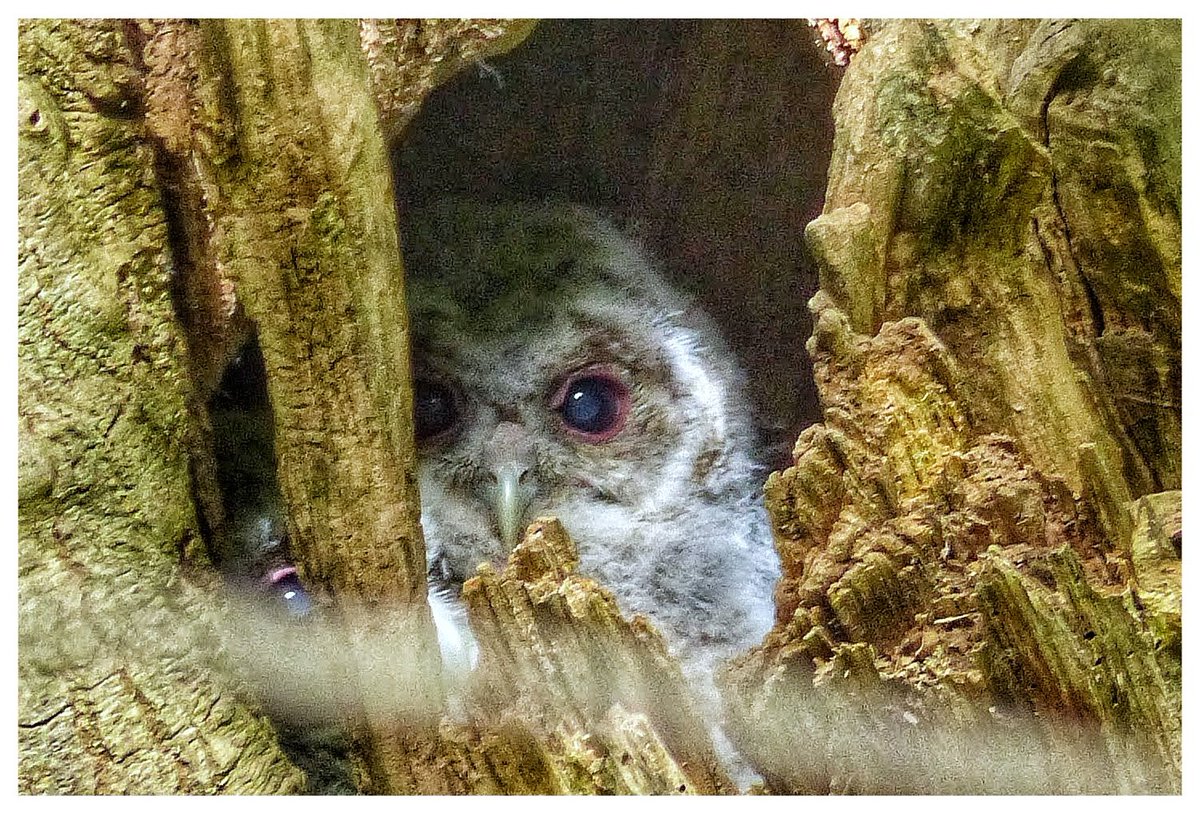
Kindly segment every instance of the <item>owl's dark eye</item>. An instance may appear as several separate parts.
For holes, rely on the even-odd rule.
[[[560,415],[564,425],[573,435],[590,443],[601,443],[615,437],[624,427],[629,408],[630,398],[628,387],[614,374],[603,369],[587,369],[573,375],[559,391],[551,405]]]
[[[311,612],[313,605],[312,599],[302,585],[300,581],[295,567],[287,566],[276,570],[269,575],[266,580],[269,592],[277,599],[290,616],[297,619],[306,617]]]
[[[435,381],[419,378],[415,381],[414,392],[414,425],[416,440],[422,441],[441,435],[454,427],[458,420],[459,414],[454,394],[448,386]]]

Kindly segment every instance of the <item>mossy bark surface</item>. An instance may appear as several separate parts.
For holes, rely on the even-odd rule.
[[[276,403],[285,429],[294,505],[316,506],[320,528],[301,514],[303,567],[346,595],[382,605],[390,595],[422,608],[424,563],[411,476],[403,306],[388,173],[358,23],[338,25],[232,24],[30,21],[19,30],[19,125],[20,733],[19,786],[23,791],[125,793],[295,792],[304,778],[279,750],[272,728],[218,669],[222,647],[217,631],[231,627],[202,544],[188,464],[205,461],[205,400],[254,315],[267,326]],[[316,365],[355,396],[298,409],[296,377],[311,376]],[[308,107],[242,109],[228,82],[232,71],[282,106],[306,91]],[[364,562],[352,569],[319,548],[347,526],[376,544],[345,547]],[[352,436],[353,455],[339,454],[338,409],[367,440]],[[380,469],[385,511],[365,501],[349,510]],[[324,151],[312,143],[323,104],[335,128]],[[345,306],[306,327],[303,308],[324,309],[323,295]],[[375,166],[362,160],[363,130],[376,138]],[[376,277],[352,275],[362,257],[374,264]],[[273,116],[294,128],[281,135],[262,120]],[[289,75],[301,47],[311,62]],[[275,63],[248,46],[279,49]],[[421,695],[405,699],[405,711],[429,701]],[[286,201],[270,196],[297,180]],[[337,367],[345,356],[358,363],[351,372]],[[303,434],[315,452],[295,451]],[[202,505],[219,522],[219,505]],[[359,328],[352,342],[339,327]],[[353,175],[365,162],[373,174]]]
[[[206,405],[229,358],[252,332],[263,347],[294,554],[305,577],[328,606],[349,702],[337,715],[355,729],[361,789],[395,793],[717,793],[732,790],[662,640],[642,619],[623,620],[606,589],[576,573],[573,544],[555,521],[535,523],[503,571],[481,571],[464,595],[482,644],[480,670],[460,709],[444,706],[424,591],[424,556],[414,482],[405,309],[385,141],[404,128],[431,87],[471,60],[520,42],[529,24],[451,21],[168,21],[138,23],[23,22],[19,39],[19,787],[23,792],[288,793],[305,788],[245,686],[221,670],[232,619],[199,539],[222,531]],[[1180,225],[1179,24],[1169,22],[893,21],[874,25],[838,92],[836,141],[824,213],[806,229],[821,274],[809,347],[823,418],[796,441],[793,466],[770,477],[765,492],[784,566],[777,629],[725,673],[733,738],[775,792],[1177,792],[1180,786]],[[738,65],[732,57],[689,66],[697,80],[678,86],[680,133]],[[653,163],[662,193],[691,166],[666,127]],[[397,641],[415,669],[380,679],[371,648]],[[700,31],[688,48],[720,48]]]
[[[728,790],[701,724],[688,710],[681,675],[655,633],[623,620],[604,590],[572,575],[573,546],[556,525],[544,550],[536,533],[521,551],[542,551],[560,564],[481,584],[479,598],[509,597],[488,613],[498,641],[544,655],[567,630],[597,658],[631,647],[625,690],[602,702],[583,663],[561,668],[549,685],[573,690],[540,698],[538,718],[508,688],[535,683],[546,663],[522,659],[493,667],[473,717],[442,720],[438,664],[424,599],[424,560],[414,485],[403,281],[382,132],[395,119],[371,78],[409,71],[418,99],[444,71],[426,70],[455,53],[477,54],[506,31],[500,24],[377,23],[163,21],[152,23],[29,23],[22,29],[21,256],[21,788],[27,792],[296,792],[306,787],[302,773],[280,752],[272,726],[248,702],[264,689],[223,673],[224,636],[255,624],[255,617],[231,617],[203,550],[198,512],[218,535],[224,518],[216,492],[207,404],[228,361],[252,332],[262,346],[275,422],[280,481],[287,499],[293,552],[307,580],[334,609],[333,625],[311,640],[340,651],[329,660],[347,668],[349,705],[335,714],[359,733],[356,775],[363,790],[378,792],[679,792]],[[363,672],[390,661],[369,651],[390,640],[410,664],[391,681]],[[381,28],[425,43],[419,54],[363,41]],[[548,620],[534,642],[525,626],[529,612]],[[658,709],[664,691],[677,702]]]
[[[207,571],[188,476],[188,375],[184,343],[172,311],[166,215],[139,112],[140,71],[124,25],[113,22],[29,21],[19,27],[18,213],[19,217],[18,316],[19,455],[18,788],[26,793],[284,793],[299,790],[303,778],[280,752],[269,724],[245,705],[212,665],[219,651],[212,631],[221,614],[213,575]]]
[[[800,435],[791,468],[771,476],[765,490],[786,572],[777,593],[780,623],[761,648],[728,673],[735,717],[773,790],[812,792],[1178,792],[1180,785],[1178,548],[1169,543],[1179,523],[1180,481],[1179,24],[1171,21],[892,21],[876,25],[845,75],[834,109],[838,126],[825,211],[806,231],[822,272],[810,345],[825,420]],[[812,744],[808,755],[778,759],[788,741]]]

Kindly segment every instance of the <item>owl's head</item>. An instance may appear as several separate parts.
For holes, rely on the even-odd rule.
[[[647,529],[696,509],[697,501],[735,501],[752,475],[737,365],[705,317],[660,278],[639,248],[594,214],[578,207],[450,202],[411,215],[406,222],[404,244],[414,363],[414,412],[425,531],[433,563],[449,581],[462,582],[481,562],[503,560],[528,521],[540,514],[558,515],[575,538],[586,566],[590,548],[623,539],[626,545],[650,545]]]

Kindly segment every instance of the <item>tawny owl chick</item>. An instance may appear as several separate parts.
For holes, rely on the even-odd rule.
[[[420,491],[434,605],[442,630],[459,586],[483,561],[501,562],[535,515],[557,515],[578,545],[582,572],[611,588],[625,613],[644,613],[662,631],[689,671],[710,672],[717,661],[758,642],[771,625],[778,561],[760,503],[761,471],[749,453],[753,446],[739,368],[707,317],[661,279],[640,248],[590,211],[570,206],[494,205],[453,201],[408,216],[403,244],[412,331]]]

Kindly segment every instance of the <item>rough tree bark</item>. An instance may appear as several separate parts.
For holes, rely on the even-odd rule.
[[[226,669],[224,632],[236,626],[199,540],[222,532],[206,404],[226,363],[252,329],[263,347],[294,554],[304,575],[332,608],[362,789],[377,792],[719,792],[731,790],[660,637],[641,620],[623,620],[604,588],[576,573],[572,542],[552,519],[535,523],[502,572],[484,570],[463,591],[483,652],[466,713],[444,709],[424,593],[424,555],[415,496],[403,285],[384,144],[403,129],[434,85],[477,57],[517,45],[530,25],[463,21],[119,23],[23,22],[19,38],[20,789],[25,792],[292,793],[304,786],[248,687]],[[785,568],[776,631],[725,674],[735,738],[774,791],[1177,791],[1180,784],[1180,199],[1179,24],[1167,22],[890,22],[876,25],[843,80],[825,212],[806,231],[821,270],[810,349],[824,419],[797,440],[794,464],[765,487]],[[411,668],[380,679],[379,644],[392,642]]]
[[[381,792],[570,791],[715,791],[729,787],[685,698],[681,676],[656,634],[623,620],[602,588],[572,575],[572,549],[563,532],[532,536],[522,551],[541,552],[550,576],[533,566],[472,587],[475,598],[509,594],[504,606],[482,610],[501,631],[482,658],[494,680],[486,719],[441,725],[437,659],[424,602],[424,559],[415,501],[402,278],[386,158],[370,77],[412,75],[425,93],[438,74],[427,67],[459,53],[463,61],[507,42],[503,25],[435,25],[432,36],[381,37],[391,24],[257,22],[141,24],[27,23],[22,33],[25,112],[22,152],[22,372],[22,788],[29,791],[296,792],[302,777],[283,757],[264,718],[235,698],[254,698],[220,672],[221,636],[247,620],[221,618],[218,587],[196,542],[200,535],[186,472],[191,452],[198,501],[214,534],[222,533],[206,405],[225,365],[253,328],[264,350],[293,549],[304,575],[337,609],[346,680],[363,684],[342,716],[359,732],[359,778],[364,790]],[[537,697],[538,720],[521,714],[532,698],[510,690],[538,666],[525,659],[491,666],[514,646],[545,654],[566,634],[585,647]],[[123,344],[110,353],[75,306],[88,244],[114,254],[114,270],[100,265],[87,305],[100,310],[129,300],[132,316],[106,326]],[[135,497],[121,504],[97,488],[115,476],[89,468],[65,477],[80,452],[53,447],[69,431],[40,420],[46,413],[80,422],[81,412],[97,427],[83,441]],[[627,651],[623,708],[598,701],[589,671]],[[123,209],[103,210],[110,196],[132,207],[125,236],[89,231],[68,216],[97,208],[119,226]],[[392,643],[412,667],[389,683],[371,675],[380,643]],[[93,583],[111,551],[124,552],[111,598]],[[95,393],[69,364],[101,354],[118,358],[95,374]],[[107,128],[91,137],[50,104],[74,105]],[[92,592],[85,607],[55,588],[72,569]],[[102,445],[127,412],[137,434],[118,447]],[[93,611],[105,637],[103,659],[85,635]],[[411,100],[394,111],[383,98],[384,128],[411,114]],[[73,185],[72,145],[78,167],[101,169]],[[131,531],[114,518],[118,506],[143,525]],[[67,398],[75,391],[89,410],[104,409],[101,421]],[[68,524],[83,498],[93,513]],[[529,629],[520,615],[543,618],[544,630]],[[38,150],[49,127],[57,152]],[[179,577],[181,552],[195,577]],[[55,366],[40,363],[52,351],[63,357]],[[173,399],[162,421],[157,399]],[[143,623],[142,602],[156,613]]]
[[[1177,792],[1180,787],[1180,115],[1180,29],[1177,21],[895,22],[879,25],[845,76],[834,111],[839,125],[824,213],[806,229],[820,266],[821,290],[811,303],[816,327],[809,343],[825,418],[798,438],[793,467],[770,477],[766,492],[786,572],[777,594],[780,624],[762,648],[729,673],[744,739],[775,791],[936,792],[1012,791]],[[799,738],[816,745],[813,761],[780,761],[782,746]]]
[[[19,345],[19,789],[24,792],[99,793],[295,792],[304,779],[277,748],[270,725],[246,706],[212,668],[213,628],[220,612],[215,575],[205,569],[188,475],[187,359],[182,334],[172,314],[167,212],[154,175],[155,160],[141,116],[139,55],[121,23],[23,22],[19,32]]]

